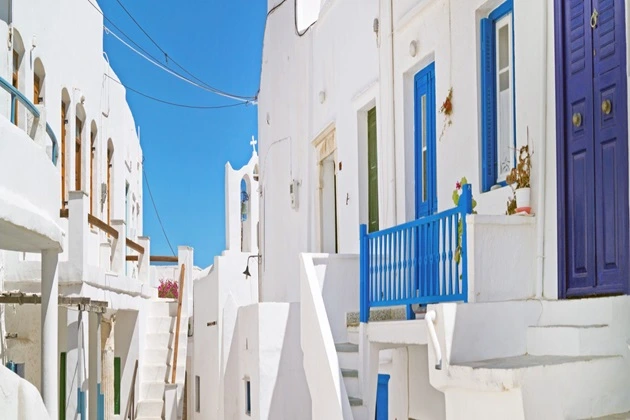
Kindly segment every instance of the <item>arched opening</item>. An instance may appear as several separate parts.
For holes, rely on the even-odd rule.
[[[62,209],[66,209],[67,199],[66,195],[67,183],[67,135],[67,126],[68,122],[67,115],[69,109],[70,99],[68,91],[64,88],[62,91],[61,112],[61,138],[60,151],[61,173],[61,205]]]
[[[251,252],[251,205],[250,201],[251,191],[251,183],[248,175],[245,175],[241,181],[240,195],[241,197],[241,252]]]
[[[83,165],[82,152],[82,142],[85,118],[85,112],[82,105],[78,104],[76,107],[75,130],[75,191],[83,191],[82,176]]]
[[[90,208],[90,214],[94,214],[94,206],[96,201],[95,192],[97,188],[97,180],[95,176],[94,166],[95,164],[95,156],[97,148],[96,146],[97,132],[97,126],[94,120],[91,122],[90,137],[90,153],[89,176],[89,180],[90,186],[89,190]]]
[[[254,167],[253,174],[253,180],[256,182],[260,181],[259,180],[259,168],[257,163]]]
[[[45,96],[44,88],[45,78],[45,70],[42,62],[40,58],[36,58],[34,62],[33,89],[33,104],[43,104]]]
[[[109,139],[107,149],[107,161],[106,184],[106,193],[107,215],[107,223],[110,224],[111,220],[111,199],[113,188],[112,182],[113,182],[112,176],[113,170],[113,160],[114,148],[113,143],[111,139]]]
[[[22,76],[23,61],[25,49],[22,39],[18,31],[14,27],[12,37],[12,45],[13,49],[12,54],[12,63],[11,67],[12,71],[12,86],[18,90],[23,91],[24,79]],[[19,104],[17,97],[13,101],[11,108],[12,112],[11,118],[14,124],[18,126],[24,115],[21,115],[24,110]]]

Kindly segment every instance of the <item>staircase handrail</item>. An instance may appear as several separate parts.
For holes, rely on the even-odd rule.
[[[184,293],[185,266],[186,264],[182,264],[180,270],[180,275],[178,293],[178,304],[177,308],[176,329],[176,333],[174,341],[173,361],[172,370],[172,374],[171,383],[175,383],[177,366],[178,350],[179,343],[180,325],[181,318],[182,304]]]

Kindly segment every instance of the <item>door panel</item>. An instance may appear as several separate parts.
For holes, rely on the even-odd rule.
[[[435,75],[434,64],[431,64],[415,75],[415,182],[416,218],[424,217],[437,211],[436,159],[436,152],[435,113],[436,109],[435,100]]]
[[[559,208],[564,208],[559,220],[566,260],[560,255],[560,268],[567,281],[560,293],[568,297],[622,293],[627,291],[628,279],[628,167],[627,102],[624,11],[623,0],[560,0],[563,28],[556,32],[562,36],[563,56],[563,73],[559,73],[557,82],[561,84],[564,95],[564,114],[559,114],[565,135],[558,139],[564,162],[564,173],[560,165],[559,180],[562,184]]]
[[[566,177],[567,195],[566,218],[567,257],[567,274],[570,288],[594,287],[596,280],[595,243],[594,170],[592,101],[592,61],[589,54],[592,49],[590,33],[590,20],[591,12],[590,1],[569,0],[565,24],[565,36],[570,46],[566,51],[565,62],[569,64],[565,84],[567,114],[564,122],[566,133]]]
[[[594,81],[595,93],[594,113],[596,117],[595,138],[596,224],[597,262],[598,286],[624,291],[627,280],[628,242],[628,186],[627,111],[625,85],[622,80],[623,76],[621,68],[617,67],[600,76],[596,76]]]

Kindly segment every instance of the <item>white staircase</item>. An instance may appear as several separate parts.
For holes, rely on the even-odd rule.
[[[359,355],[359,348],[357,344],[351,343],[337,343],[335,346],[342,375],[352,412],[353,420],[366,420],[368,416],[368,411],[366,406],[364,406],[362,395],[360,388],[359,375],[359,368],[360,364]]]
[[[615,319],[590,310],[590,317],[569,315],[578,312],[570,306],[578,303],[555,302],[547,307],[537,325],[528,327],[526,333],[526,354],[508,357],[459,363],[453,362],[442,371],[434,372],[441,377],[437,382],[447,394],[447,410],[454,418],[515,419],[629,419],[630,401],[630,367],[624,335],[614,328]],[[484,405],[476,404],[480,395],[484,395]],[[460,411],[460,407],[466,407],[466,412]]]
[[[171,380],[173,357],[173,351],[175,342],[177,305],[177,301],[155,300],[150,303],[146,325],[145,347],[140,360],[140,393],[136,411],[136,420],[158,420],[164,418],[164,399],[165,387]],[[187,346],[187,318],[182,314],[180,326],[178,358],[177,365],[176,384],[183,388]]]

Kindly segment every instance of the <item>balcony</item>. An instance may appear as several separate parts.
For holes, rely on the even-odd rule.
[[[467,215],[472,214],[472,194],[470,185],[465,185],[457,207],[400,225],[368,234],[365,224],[361,226],[360,256],[360,322],[368,322],[370,308],[378,307],[407,306],[407,318],[412,319],[414,315],[411,305],[419,304],[424,305],[437,303],[459,301],[466,302],[468,298],[468,282]]]
[[[4,79],[0,78],[0,87],[9,93],[11,106],[8,116],[0,115],[0,209],[0,249],[33,252],[38,252],[43,249],[62,249],[63,232],[56,222],[57,218],[60,188],[60,180],[56,165],[58,150],[56,138],[51,128],[45,121],[45,111],[43,106],[36,106]],[[18,107],[25,107],[29,116],[26,131],[14,124]]]

